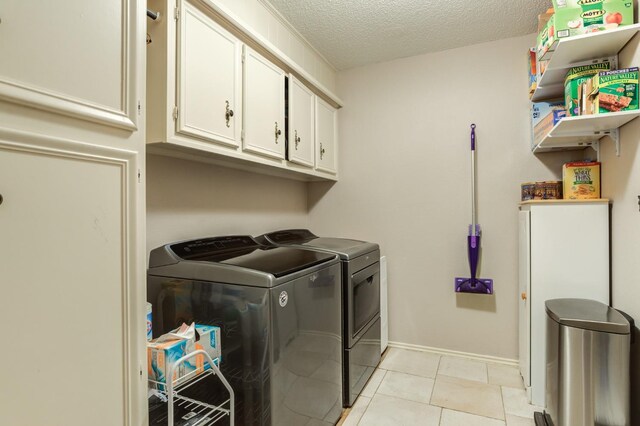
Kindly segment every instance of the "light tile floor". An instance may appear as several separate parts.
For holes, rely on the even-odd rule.
[[[533,413],[541,409],[528,404],[523,382],[517,367],[483,362],[460,357],[447,356],[426,352],[390,348],[381,363],[343,422],[338,424],[345,426],[371,426],[375,425],[406,426],[418,425],[463,426],[534,426]]]

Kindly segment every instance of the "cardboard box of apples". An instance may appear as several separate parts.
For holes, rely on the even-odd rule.
[[[573,36],[614,29],[624,25],[634,24],[634,11],[633,0],[553,0],[554,14],[541,33],[545,35],[542,41],[539,35],[539,60],[549,59],[544,56],[547,52],[553,52],[560,39]]]
[[[605,30],[614,29],[623,25],[629,25],[634,23],[634,13],[633,0],[553,0],[553,4],[555,13],[555,32],[558,38],[560,38]]]

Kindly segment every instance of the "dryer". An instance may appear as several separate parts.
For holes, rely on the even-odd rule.
[[[259,242],[277,247],[286,247],[311,250],[338,255],[342,266],[342,288],[343,306],[342,310],[343,372],[343,403],[345,407],[351,407],[380,362],[381,356],[380,284],[380,252],[378,244],[349,239],[319,237],[306,229],[291,229],[272,232],[256,237]]]

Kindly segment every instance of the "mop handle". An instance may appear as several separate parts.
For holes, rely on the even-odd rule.
[[[472,194],[472,217],[471,230],[470,235],[474,236],[477,235],[476,224],[476,205],[475,194],[476,190],[475,179],[475,155],[476,143],[475,124],[471,124],[471,182],[472,186],[471,190]]]

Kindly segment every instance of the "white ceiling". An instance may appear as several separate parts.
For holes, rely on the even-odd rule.
[[[347,69],[372,63],[479,43],[533,33],[537,31],[537,16],[551,6],[551,0],[333,0],[270,0],[271,4],[339,70]]]

